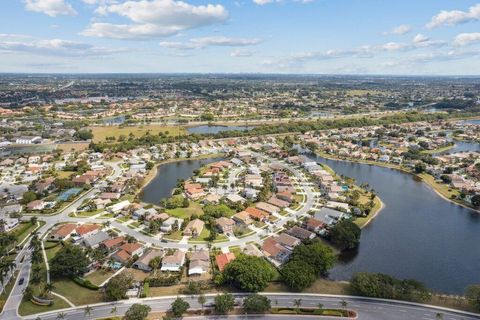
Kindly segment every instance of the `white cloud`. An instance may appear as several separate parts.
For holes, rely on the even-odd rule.
[[[46,40],[37,40],[25,42],[19,41],[0,41],[0,51],[9,52],[16,52],[36,54],[52,56],[64,56],[77,57],[92,56],[104,56],[126,51],[122,49],[114,49],[94,46],[90,44],[58,39],[50,39]]]
[[[231,57],[249,57],[253,55],[254,53],[255,52],[250,50],[244,49],[237,49],[233,51],[230,54]]]
[[[413,42],[416,44],[425,43],[429,41],[429,38],[422,34],[418,34],[413,38]]]
[[[457,10],[447,11],[443,10],[431,19],[431,21],[425,26],[430,29],[446,25],[447,26],[451,26],[468,22],[473,21],[480,20],[480,3],[470,7],[468,11],[463,11]]]
[[[182,31],[211,25],[223,22],[228,18],[228,11],[221,5],[208,4],[195,6],[182,1],[172,0],[141,0],[139,1],[127,1],[120,4],[114,4],[106,5],[97,9],[97,12],[105,15],[112,13],[127,18],[133,22],[129,24],[117,24],[101,22],[94,22],[84,30],[81,34],[88,36],[104,37],[118,39],[147,39],[163,37],[177,34]]]
[[[392,34],[399,35],[403,35],[408,33],[412,30],[411,26],[406,24],[402,24],[393,28],[391,31],[385,32],[382,34],[387,35]]]
[[[263,40],[256,38],[251,39],[243,38],[230,38],[222,36],[217,36],[213,37],[209,37],[195,38],[191,39],[186,42],[172,42],[166,41],[160,42],[161,46],[174,49],[197,49],[204,48],[210,46],[233,46],[231,47],[240,46],[247,46],[259,44]]]
[[[26,10],[31,11],[43,13],[52,17],[60,15],[76,15],[77,13],[73,7],[68,3],[65,2],[65,0],[24,0]]]
[[[462,33],[456,36],[454,43],[456,45],[463,46],[471,44],[476,42],[480,42],[480,33],[478,32],[476,33]]]

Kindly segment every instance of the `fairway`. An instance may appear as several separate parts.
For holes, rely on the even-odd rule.
[[[144,135],[148,132],[152,135],[157,135],[161,132],[166,133],[171,136],[182,135],[187,133],[183,126],[178,126],[149,125],[143,125],[141,126],[130,126],[126,127],[110,126],[99,126],[91,127],[94,142],[105,142],[107,137],[114,137],[117,139],[123,134],[127,139],[131,132],[136,138],[140,137]]]

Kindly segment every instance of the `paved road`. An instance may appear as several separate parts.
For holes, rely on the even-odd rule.
[[[360,320],[436,320],[436,313],[441,313],[444,320],[467,320],[480,319],[480,315],[476,315],[464,313],[453,310],[447,310],[424,305],[420,305],[391,301],[375,300],[357,297],[312,295],[304,294],[265,294],[272,302],[272,307],[293,307],[294,299],[301,299],[301,306],[315,308],[319,303],[323,303],[323,308],[341,308],[341,301],[344,300],[348,303],[347,308],[358,312]],[[92,319],[124,314],[133,303],[140,303],[148,305],[152,308],[152,312],[163,312],[169,309],[171,304],[176,297],[133,299],[123,301],[116,303],[106,303],[92,306],[90,314],[85,314],[85,308],[72,308],[48,313],[40,314],[41,320],[52,320],[57,319],[59,313],[64,313],[65,319],[72,320],[77,320]],[[190,304],[192,309],[201,309],[196,297],[188,296],[183,298]],[[213,302],[213,294],[207,297],[207,304]],[[240,302],[243,295],[239,294],[235,294],[236,300]],[[38,315],[26,317],[24,319],[35,319]],[[275,319],[279,316],[274,317],[263,317],[270,319]],[[232,319],[239,319],[239,317],[232,317]]]

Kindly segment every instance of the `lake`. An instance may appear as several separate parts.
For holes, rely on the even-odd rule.
[[[167,163],[159,165],[157,174],[144,188],[141,196],[141,200],[148,203],[157,204],[162,200],[171,196],[173,190],[177,184],[178,179],[186,180],[192,176],[194,171],[209,163],[219,161],[223,158],[219,156],[215,158],[188,160]]]
[[[250,130],[254,128],[253,126],[228,126],[210,125],[212,126],[206,125],[199,125],[201,126],[197,126],[189,127],[187,129],[188,133],[197,134],[215,134],[220,132],[231,131],[239,131]]]
[[[386,273],[398,278],[412,278],[420,281],[430,288],[441,292],[461,294],[468,285],[480,283],[480,215],[474,211],[456,205],[441,198],[425,184],[417,180],[411,175],[391,169],[369,165],[325,159],[318,157],[312,157],[317,161],[328,165],[339,174],[355,178],[358,184],[367,183],[376,190],[386,206],[373,221],[362,232],[361,243],[357,253],[342,257],[341,261],[330,273],[331,278],[337,280],[349,280],[354,273],[361,271]]]

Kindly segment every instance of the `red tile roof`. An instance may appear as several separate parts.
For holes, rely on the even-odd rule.
[[[223,253],[219,255],[217,255],[215,259],[216,261],[216,263],[220,271],[223,271],[226,265],[235,259],[235,255],[233,253],[229,252],[230,253]]]

